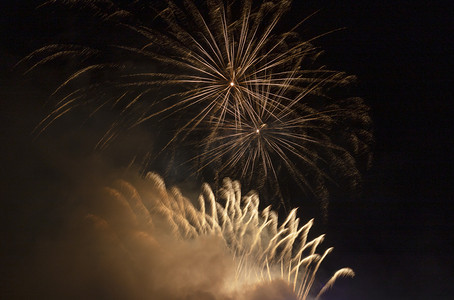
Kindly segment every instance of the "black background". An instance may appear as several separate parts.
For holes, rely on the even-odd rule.
[[[356,271],[356,279],[339,281],[325,299],[452,299],[454,295],[452,247],[453,215],[451,210],[453,198],[452,122],[453,98],[453,25],[454,5],[451,1],[352,1],[301,1],[295,1],[287,19],[290,25],[316,10],[321,10],[306,23],[309,32],[317,34],[341,27],[345,29],[322,38],[316,42],[326,51],[322,58],[330,68],[344,71],[358,76],[357,91],[371,108],[376,142],[373,166],[364,176],[363,196],[355,200],[339,198],[331,199],[328,222],[325,229],[328,235],[326,244],[335,245],[335,251],[327,262],[329,267],[350,266]],[[31,129],[45,113],[46,84],[56,79],[49,77],[30,82],[10,69],[17,61],[50,39],[54,39],[55,23],[38,13],[34,1],[13,1],[1,10],[0,46],[1,88],[1,144],[2,158],[1,173],[2,265],[2,278],[7,278],[30,246],[39,236],[40,228],[52,227],[52,219],[43,221],[49,211],[56,211],[58,207],[44,184],[46,180],[63,181],[54,169],[57,148],[46,145],[46,139],[32,143]],[[2,279],[1,289],[7,291],[8,280]],[[53,193],[65,194],[62,187]]]

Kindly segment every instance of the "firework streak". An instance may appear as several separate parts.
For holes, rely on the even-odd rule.
[[[153,220],[158,216],[164,217],[177,239],[198,241],[196,240],[205,237],[215,237],[221,239],[231,254],[235,268],[234,278],[228,281],[232,289],[240,289],[244,286],[258,284],[279,279],[285,281],[294,292],[297,298],[303,300],[309,297],[318,270],[322,262],[333,248],[329,248],[321,254],[315,252],[324,239],[324,234],[309,241],[308,234],[313,224],[313,219],[301,227],[296,216],[296,209],[292,210],[283,222],[279,223],[277,214],[268,207],[262,210],[259,209],[259,198],[254,192],[242,197],[239,182],[228,179],[224,179],[219,199],[215,199],[214,193],[208,185],[204,184],[196,207],[175,188],[167,190],[161,177],[154,173],[149,173],[146,177],[150,185],[156,190],[153,194],[154,199],[148,199],[142,198],[136,189],[126,181],[118,181],[115,188],[110,190],[110,194],[124,203],[142,229],[150,235],[153,231]],[[354,277],[354,273],[349,267],[338,270],[317,295],[316,300],[332,286],[337,278],[347,276]]]

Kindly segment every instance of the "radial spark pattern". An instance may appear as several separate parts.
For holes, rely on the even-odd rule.
[[[321,51],[312,44],[319,36],[304,40],[296,33],[305,20],[297,24],[290,31],[278,32],[278,26],[290,7],[291,1],[209,1],[196,4],[191,1],[167,1],[141,11],[154,12],[145,19],[140,13],[134,14],[110,1],[53,1],[46,2],[53,5],[60,4],[89,11],[107,30],[98,41],[83,46],[66,44],[50,45],[37,50],[23,60],[31,64],[28,71],[60,59],[77,59],[81,66],[63,81],[53,93],[58,100],[56,107],[37,127],[37,132],[41,132],[57,119],[79,106],[88,104],[93,110],[91,115],[106,108],[119,110],[118,117],[98,143],[99,149],[108,146],[122,128],[131,128],[148,121],[154,133],[158,127],[164,133],[154,145],[156,153],[173,152],[177,157],[182,144],[191,146],[192,166],[200,173],[206,170],[217,178],[228,176],[242,178],[244,183],[259,190],[266,186],[282,199],[280,178],[292,179],[304,190],[327,202],[328,186],[339,181],[342,186],[354,188],[360,183],[360,169],[370,163],[371,123],[367,108],[359,98],[343,98],[335,95],[339,88],[352,82],[355,77],[331,70],[315,62]],[[171,147],[176,151],[165,151]]]

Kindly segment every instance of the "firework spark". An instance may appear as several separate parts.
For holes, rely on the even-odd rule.
[[[146,178],[153,189],[152,198],[142,198],[138,191],[126,181],[118,181],[115,188],[109,188],[109,194],[122,203],[123,214],[128,213],[130,219],[146,233],[153,236],[154,220],[160,216],[164,216],[177,239],[195,241],[201,238],[220,238],[230,253],[235,270],[233,277],[227,280],[229,286],[225,288],[231,292],[245,289],[246,287],[276,280],[282,280],[292,289],[298,299],[305,300],[314,292],[312,288],[316,274],[322,262],[333,249],[329,248],[321,254],[316,253],[317,249],[324,239],[324,234],[311,240],[307,237],[313,224],[313,219],[301,226],[296,210],[292,210],[283,222],[279,222],[277,214],[268,207],[263,210],[259,210],[259,198],[254,192],[242,197],[239,182],[225,179],[220,194],[220,199],[215,199],[214,193],[208,185],[204,184],[196,207],[175,188],[167,190],[162,179],[154,173],[149,173]],[[341,277],[354,276],[354,272],[348,268],[338,270],[317,295],[317,299]]]

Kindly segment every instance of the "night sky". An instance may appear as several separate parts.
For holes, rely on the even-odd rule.
[[[348,265],[357,272],[354,279],[340,280],[325,299],[387,299],[450,299],[454,298],[453,221],[452,205],[453,197],[452,121],[453,99],[453,23],[454,4],[450,1],[327,1],[295,1],[288,18],[291,24],[316,10],[321,10],[308,21],[305,30],[315,34],[342,27],[346,29],[326,36],[316,42],[325,52],[321,59],[328,66],[357,76],[356,91],[371,108],[375,139],[373,167],[365,173],[361,197],[353,199],[345,196],[331,198],[328,221],[318,229],[327,233],[326,244],[334,246],[335,250],[326,264],[331,270]],[[93,141],[86,128],[65,126],[65,122],[33,142],[32,129],[48,111],[47,95],[59,72],[47,70],[44,77],[26,77],[12,67],[15,63],[35,49],[59,38],[52,35],[58,31],[53,20],[37,12],[34,1],[10,1],[0,12],[0,53],[1,171],[0,250],[2,254],[0,271],[2,299],[15,298],[10,281],[31,249],[43,235],[52,236],[61,220],[57,217],[65,209],[57,199],[68,197],[67,185],[84,168],[81,157],[93,155],[90,147],[79,146],[80,141]],[[120,167],[122,159],[111,153],[97,170]]]

